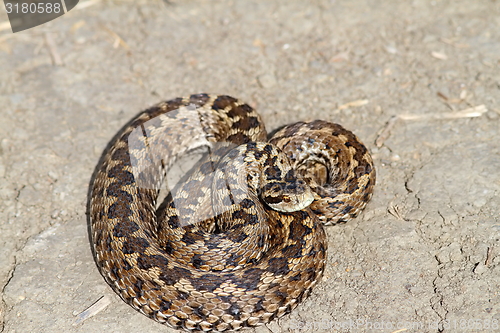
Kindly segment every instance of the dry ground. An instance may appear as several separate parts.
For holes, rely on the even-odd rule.
[[[117,130],[140,110],[162,100],[198,92],[227,93],[246,101],[261,111],[269,131],[292,121],[318,118],[339,122],[356,133],[373,152],[378,173],[375,197],[361,216],[345,225],[328,227],[329,253],[325,277],[310,297],[290,315],[256,331],[261,332],[469,332],[500,332],[500,145],[500,0],[379,1],[371,0],[261,1],[83,1],[70,13],[44,25],[14,35],[0,22],[0,141],[0,281],[2,293],[0,317],[5,332],[172,332],[138,313],[115,296],[96,269],[89,246],[86,223],[86,204],[89,179],[102,151]],[[76,316],[104,295],[112,303],[93,317],[75,325]],[[8,20],[4,10],[0,12],[1,22]]]

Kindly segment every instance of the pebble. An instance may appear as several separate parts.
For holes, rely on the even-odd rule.
[[[475,274],[481,275],[487,271],[488,271],[488,267],[485,267],[487,266],[483,264],[485,263],[480,262],[473,270]]]
[[[51,214],[51,218],[54,219],[56,219],[59,215],[60,211],[58,210],[54,210]]]
[[[277,81],[274,75],[270,73],[266,73],[268,74],[259,75],[257,79],[260,85],[264,88],[270,88],[276,85],[277,83]]]
[[[55,182],[58,178],[57,172],[56,174],[54,171],[49,171],[48,174],[48,176],[54,180]]]
[[[484,206],[487,202],[486,198],[482,197],[483,198],[477,198],[473,203],[474,206],[479,208]]]
[[[42,195],[31,186],[28,185],[23,188],[20,192],[18,200],[23,204],[27,206],[35,206],[39,205],[43,203],[45,199]]]
[[[492,111],[488,112],[487,111],[486,115],[489,120],[495,120],[499,118],[500,116],[498,113],[494,112],[490,112]]]
[[[460,246],[461,245],[456,242],[452,243],[446,247],[441,249],[436,255],[436,257],[440,263],[455,262],[462,260],[463,258],[461,251]]]

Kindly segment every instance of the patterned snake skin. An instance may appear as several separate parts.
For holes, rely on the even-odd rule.
[[[277,132],[269,142],[260,116],[248,105],[228,96],[198,94],[161,103],[139,114],[117,134],[102,157],[91,186],[90,209],[92,245],[97,266],[107,282],[124,301],[148,317],[177,329],[192,331],[226,331],[264,324],[289,312],[308,296],[321,277],[325,267],[327,244],[322,224],[343,222],[357,215],[370,199],[375,181],[375,171],[368,151],[353,134],[339,125],[323,121],[301,122],[287,126]],[[209,152],[183,177],[162,202],[158,199],[160,187],[168,170],[179,157],[200,147],[208,147]]]

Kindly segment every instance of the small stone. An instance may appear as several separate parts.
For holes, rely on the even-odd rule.
[[[391,54],[395,54],[399,52],[398,51],[396,47],[391,45],[389,45],[385,47],[386,51]]]
[[[446,247],[442,248],[436,255],[437,260],[442,264],[445,263],[452,261],[450,262],[456,262],[460,261],[464,258],[463,257],[460,245],[456,242],[452,243]]]
[[[133,65],[132,68],[133,71],[139,73],[147,73],[148,67],[143,63],[137,63]]]
[[[481,275],[487,271],[488,269],[485,264],[481,262],[474,268],[473,272],[476,274]]]
[[[58,178],[57,172],[56,174],[54,171],[49,171],[48,174],[48,176],[54,180],[55,182]]]
[[[35,206],[43,203],[44,200],[43,195],[40,194],[34,187],[30,186],[25,186],[20,192],[18,199],[21,203],[27,206]]]
[[[500,117],[498,113],[494,112],[490,112],[492,111],[488,112],[487,111],[486,115],[489,120],[495,120],[499,118]]]
[[[53,219],[56,219],[59,215],[60,211],[58,210],[54,210],[51,215],[52,220]]]
[[[442,251],[436,254],[436,258],[440,264],[441,264],[445,263],[449,261],[449,253],[446,251]]]
[[[276,85],[277,83],[277,81],[274,75],[270,73],[266,73],[268,74],[265,74],[258,76],[258,83],[264,88],[270,88]]]
[[[486,198],[482,197],[484,198],[479,198],[474,201],[473,204],[474,206],[479,208],[484,206],[487,202]]]
[[[326,81],[330,79],[329,75],[324,74],[320,74],[316,76],[315,80],[317,83],[321,83]]]
[[[395,162],[400,161],[401,157],[397,154],[395,154],[390,157],[391,161]]]

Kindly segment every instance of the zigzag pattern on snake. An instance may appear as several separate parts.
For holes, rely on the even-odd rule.
[[[282,128],[267,143],[267,134],[260,116],[248,105],[228,96],[198,94],[161,103],[139,114],[117,134],[102,157],[91,185],[90,205],[91,241],[97,266],[109,285],[127,303],[150,318],[175,328],[190,331],[226,331],[264,324],[289,312],[305,299],[321,277],[325,267],[327,244],[322,224],[336,224],[356,216],[370,199],[375,181],[375,172],[370,154],[354,134],[338,125],[324,121],[300,122]],[[172,190],[162,203],[158,203],[158,193],[166,173],[177,158],[199,147],[208,147],[210,152]]]

